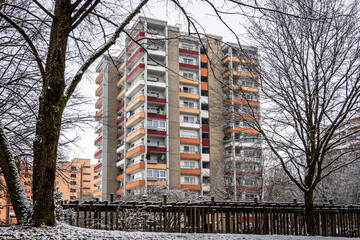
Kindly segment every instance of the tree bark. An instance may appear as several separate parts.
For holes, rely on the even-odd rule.
[[[317,227],[316,222],[314,205],[313,200],[313,190],[309,190],[304,193],[305,200],[305,220],[307,232],[308,235],[315,236],[317,233]]]
[[[21,182],[18,170],[11,150],[7,139],[4,134],[3,127],[0,122],[0,165],[6,184],[7,189],[18,223],[27,223],[31,218],[31,207],[24,192],[22,183]]]
[[[68,37],[71,30],[71,1],[67,0],[58,0],[55,5],[55,16],[52,24],[50,38],[49,50],[46,63],[45,73],[46,77],[43,81],[42,93],[40,97],[39,106],[39,113],[36,126],[36,135],[33,147],[34,151],[33,182],[33,196],[34,210],[33,221],[36,227],[43,225],[51,226],[55,224],[54,208],[54,190],[57,154],[57,149],[61,126],[62,114],[66,104],[64,95],[65,83],[65,66],[67,42]]]

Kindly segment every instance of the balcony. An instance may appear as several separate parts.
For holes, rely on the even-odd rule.
[[[180,92],[179,94],[180,98],[191,99],[198,99],[201,97],[197,94],[193,93]]]
[[[123,62],[119,67],[117,70],[119,73],[123,73],[124,71],[125,62]]]
[[[147,50],[149,55],[154,56],[161,57],[165,57],[166,55],[165,49],[162,48],[157,46],[159,48],[155,49],[156,48],[152,49],[148,48]]]
[[[144,186],[145,184],[145,180],[144,180],[141,178],[135,178],[137,179],[133,179],[133,181],[129,182],[131,183],[126,184],[125,188],[128,189],[134,188],[140,186]]]
[[[204,154],[203,152],[202,157],[202,161],[210,161],[210,154]]]
[[[232,72],[234,77],[235,76],[244,77],[257,78],[258,76],[257,74],[241,71],[237,71],[233,70]],[[222,77],[227,77],[229,74],[230,76],[231,70],[227,70],[226,72],[222,74]]]
[[[124,83],[125,75],[121,77],[117,83],[117,87],[119,88],[122,88]]]
[[[201,156],[199,152],[195,151],[194,152],[180,151],[180,158],[185,159],[200,159]]]
[[[95,133],[101,133],[102,131],[102,126],[103,124],[102,123],[98,123],[95,128]]]
[[[210,175],[210,169],[208,168],[203,168],[202,170],[203,176],[209,177]]]
[[[186,189],[197,190],[201,190],[201,186],[198,184],[181,184],[181,189]]]
[[[103,84],[101,84],[98,88],[95,93],[95,96],[102,96],[103,92]]]
[[[208,70],[205,68],[201,68],[201,70],[200,71],[202,76],[208,76]]]
[[[95,117],[94,116],[95,121],[100,121],[102,119],[103,109],[99,110],[101,111],[97,111]]]
[[[124,190],[126,190],[122,187],[123,188],[120,188],[116,190],[116,194],[119,195],[124,194]]]
[[[96,77],[95,83],[98,84],[102,84],[103,80],[103,77],[104,71],[101,71],[101,72],[97,78]]]
[[[145,147],[143,143],[141,143],[136,145],[132,147],[131,147],[125,155],[126,158],[132,158],[141,154],[144,153],[145,149]]]
[[[180,143],[187,143],[196,144],[200,144],[200,140],[198,136],[180,136]]]
[[[145,85],[145,81],[142,75],[137,78],[137,79],[132,82],[130,87],[128,88],[126,93],[126,97],[131,98],[132,98],[134,94],[140,91]]]
[[[180,172],[181,174],[192,175],[201,175],[201,170],[197,168],[186,168],[182,166],[181,167]]]
[[[247,128],[233,127],[235,128],[229,127],[225,129],[224,132],[225,133],[226,133],[230,132],[234,130],[236,132],[249,133],[258,134],[260,133],[256,130]]]
[[[102,141],[103,137],[101,134],[99,137],[98,136],[94,142],[94,146],[98,146],[102,145]]]
[[[208,90],[209,89],[208,84],[207,82],[201,82],[201,89],[204,90]]]
[[[165,105],[166,103],[166,99],[164,98],[160,98],[149,93],[148,94],[148,102],[153,103],[158,106],[159,105]]]
[[[144,56],[144,51],[145,53],[144,49],[138,46],[137,50],[135,51],[129,59],[126,64],[127,67],[131,67],[130,68]]]
[[[197,70],[200,68],[198,67],[200,66],[186,63],[179,63],[179,68],[186,69],[190,69],[195,70],[193,69]]]
[[[124,102],[120,102],[120,106],[117,108],[117,112],[118,114],[122,114],[123,112],[123,111],[125,104]]]
[[[254,101],[241,99],[233,99],[234,103],[242,104],[247,105],[259,106],[259,102],[258,101]],[[224,101],[224,104],[230,103],[233,101],[230,99],[228,99]]]
[[[145,116],[144,109],[140,108],[142,109],[139,109],[132,113],[128,120],[127,121],[125,125],[125,126],[129,128],[139,123],[144,120]]]
[[[145,97],[142,92],[140,92],[134,96],[131,100],[127,107],[126,106],[126,111],[128,112],[132,111],[142,105],[145,101]]]
[[[116,177],[117,182],[118,181],[122,181],[124,178],[124,173],[120,174]]]
[[[179,49],[179,54],[191,55],[195,55],[196,56],[200,54],[198,53],[200,52],[191,50],[180,48]]]
[[[179,77],[179,82],[182,83],[194,85],[198,85],[199,84],[199,80],[189,79],[183,77]]]
[[[94,167],[94,172],[99,172],[101,170],[102,164],[103,163],[100,163],[95,166]]]
[[[145,167],[145,163],[141,162],[136,162],[138,163],[130,164],[126,167],[125,171],[127,174],[132,173],[133,173],[143,170]]]
[[[124,161],[125,163],[124,159],[120,159],[122,160],[118,160],[116,163],[116,167],[119,168],[124,168]]]
[[[180,127],[185,128],[199,129],[200,127],[200,123],[199,121],[195,122],[189,122],[181,121],[180,123]]]
[[[179,109],[181,113],[193,114],[197,114],[196,115],[200,113],[200,109],[196,108],[189,108],[188,105],[180,105],[180,108]]]
[[[161,73],[161,74],[165,72],[166,71],[165,67],[164,67],[153,61],[148,61],[147,63],[147,67],[148,71],[154,73],[159,73],[157,74]]]
[[[133,41],[132,40],[126,49],[126,52],[132,51],[134,50],[136,46],[139,46]],[[145,33],[143,32],[139,32],[135,37],[134,39],[135,41],[140,39],[144,37],[145,35]]]
[[[127,136],[125,140],[128,144],[129,143],[133,142],[139,139],[145,135],[145,129],[143,129],[143,125],[141,126],[140,126],[131,131]]]
[[[209,125],[207,124],[202,124],[202,132],[209,132]]]
[[[95,104],[95,108],[98,109],[102,108],[103,104],[102,105],[103,97],[102,97],[100,98],[99,99]]]
[[[166,146],[164,145],[151,146],[149,142],[148,144],[147,151],[150,152],[162,153],[166,153]]]
[[[166,134],[166,131],[162,130],[164,129],[157,128],[149,129],[149,128],[148,126],[147,134],[157,136],[164,136],[165,138]]]
[[[129,75],[126,77],[126,81],[130,83],[134,80],[144,72],[145,67],[144,63],[139,63],[136,67],[131,70],[130,71]]]
[[[96,159],[100,159],[102,156],[102,151],[103,153],[102,149],[99,149],[95,152],[94,157]]]
[[[116,137],[117,137],[117,141],[118,140],[124,135],[124,131],[123,130],[119,132],[118,133]]]
[[[117,96],[117,100],[122,101],[123,101],[125,90],[125,88],[121,91],[120,92]]]
[[[207,55],[204,54],[200,54],[200,61],[203,62],[208,62],[208,60]]]
[[[117,125],[118,127],[124,122],[125,118],[126,117],[122,117],[117,121]]]
[[[125,147],[125,144],[122,144],[118,145],[118,146],[116,150],[116,153],[119,154],[123,152]]]

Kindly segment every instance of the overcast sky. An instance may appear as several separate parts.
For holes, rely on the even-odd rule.
[[[215,15],[212,9],[208,4],[198,1],[189,1],[185,6],[184,4],[186,10],[201,26],[206,33],[223,36],[224,42],[236,42],[236,38]],[[168,4],[168,1],[152,0],[143,11],[141,15],[149,17],[168,21],[168,24],[172,25],[181,24],[182,31],[187,31],[187,26],[186,21],[181,12],[175,8],[173,4]],[[97,162],[93,158],[95,150],[94,141],[97,135],[94,132],[95,120],[93,126],[85,128],[81,131],[77,130],[76,134],[80,136],[80,140],[78,143],[78,147],[72,147],[72,151],[68,153],[70,159],[75,158],[88,158],[93,159],[93,163]],[[98,86],[94,83],[97,76],[94,70],[96,65],[94,65],[91,72],[88,77],[81,82],[79,88],[90,96],[92,96],[93,103],[85,108],[84,113],[95,114],[95,110],[94,105],[97,99],[94,95],[94,93]],[[252,45],[246,37],[244,28],[241,25],[245,23],[246,19],[239,15],[232,15],[224,17],[224,19],[237,34],[243,44]],[[226,11],[233,11],[232,6],[221,5],[223,6],[217,6]],[[221,1],[213,1],[218,3]]]

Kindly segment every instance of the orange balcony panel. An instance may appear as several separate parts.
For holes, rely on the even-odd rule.
[[[200,109],[196,109],[190,108],[180,107],[180,112],[192,113],[199,114],[200,113]]]
[[[190,138],[180,138],[180,142],[183,143],[189,143],[200,144],[200,139]]]
[[[125,63],[126,62],[122,63],[118,69],[118,73],[119,72],[124,68],[125,64]]]
[[[145,100],[145,96],[140,96],[138,97],[126,107],[126,111],[128,111],[130,109],[139,102],[142,101],[144,102]]]
[[[201,82],[201,89],[208,90],[208,83],[206,82]]]
[[[200,58],[201,62],[208,62],[208,60],[207,55],[203,54],[200,54]]]
[[[104,71],[102,71],[96,79],[95,82],[97,83],[101,77],[104,73]]]
[[[148,180],[147,185],[156,186],[161,186],[166,185],[166,181],[149,181]]]
[[[258,131],[254,129],[250,129],[244,128],[235,127],[234,130],[234,131],[239,132],[250,133],[259,134],[259,132]],[[232,131],[232,128],[231,127],[226,129],[223,131],[226,133]]]
[[[257,115],[254,116],[250,114],[242,114],[234,113],[233,115],[236,117],[240,117],[248,119],[259,119],[259,116]],[[225,114],[224,118],[228,118],[232,116],[232,114],[230,113],[226,115]]]
[[[145,118],[145,113],[143,112],[139,112],[139,113],[132,117],[131,117],[129,121],[127,121],[125,125],[126,125],[126,127],[133,123],[135,121],[139,118],[142,117],[140,118]]]
[[[116,180],[118,181],[124,178],[124,173],[119,175],[116,177]]]
[[[186,153],[180,153],[180,157],[182,158],[191,159],[200,159],[200,154]]]
[[[103,89],[103,84],[101,84],[96,91],[95,94],[97,96],[99,92]]]
[[[103,97],[101,97],[95,104],[95,108],[103,101]]]
[[[145,146],[140,146],[138,147],[137,147],[128,152],[127,152],[125,156],[127,157],[130,156],[135,153],[139,151],[145,151]]]
[[[244,91],[248,91],[257,92],[259,91],[258,88],[247,87],[245,86],[234,85],[233,88],[236,89],[240,89]],[[231,89],[231,85],[228,85],[224,87],[223,90],[225,91],[229,89]]]
[[[194,99],[198,99],[201,97],[197,94],[188,93],[180,92],[179,95],[181,97]]]
[[[165,164],[147,164],[148,169],[149,168],[156,169],[166,169],[167,167],[167,165]]]
[[[125,172],[128,173],[136,169],[143,168],[145,168],[145,163],[140,163],[136,164],[128,168],[126,168]]]
[[[201,68],[201,75],[204,76],[208,76],[208,69],[204,68]]]
[[[145,181],[143,180],[138,180],[140,181],[131,182],[133,183],[126,184],[125,188],[128,189],[141,185],[145,185]]]
[[[194,174],[199,175],[201,174],[201,170],[199,169],[180,169],[180,172],[183,174]]]
[[[124,193],[124,188],[123,188],[116,190],[116,194],[118,195]]]
[[[234,99],[234,103],[244,104],[248,104],[252,105],[259,106],[259,102],[255,101],[251,101],[239,99]],[[231,103],[231,99],[227,99],[229,100],[224,101],[224,104],[229,103]]]
[[[136,136],[140,135],[138,134],[145,135],[145,131],[144,129],[140,129],[136,131],[127,137],[126,137],[125,141],[127,142]]]
[[[120,78],[120,79],[117,83],[117,87],[124,81],[125,77],[125,74],[124,76]]]
[[[236,57],[232,57],[232,60],[236,62],[249,63],[253,64],[257,64],[257,61],[253,59],[245,59]],[[230,60],[230,56],[227,57],[221,61],[224,63]]]
[[[199,80],[194,80],[188,79],[181,77],[179,77],[179,81],[183,83],[195,84],[199,84]]]
[[[239,71],[235,71],[234,69],[233,74],[233,75],[242,76],[255,78],[259,76],[256,74]],[[230,74],[230,70],[226,71],[223,75],[222,73],[222,77],[225,77]]]
[[[96,119],[102,115],[103,111],[102,109],[101,111],[97,113],[94,119],[96,120]]]
[[[124,94],[125,90],[124,88],[117,96],[117,99],[121,98]]]
[[[201,186],[199,185],[193,185],[181,184],[181,189],[190,189],[197,190],[201,190]]]
[[[102,181],[102,177],[100,177],[94,180],[94,184],[95,184]]]

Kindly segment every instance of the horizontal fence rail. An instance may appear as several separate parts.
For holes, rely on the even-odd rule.
[[[67,222],[72,225],[87,228],[128,231],[165,232],[192,233],[223,233],[256,234],[301,235],[306,235],[306,226],[304,220],[304,203],[295,203],[241,202],[221,202],[217,201],[185,202],[168,202],[164,198],[164,202],[124,202],[120,201],[110,202],[89,201],[81,203],[77,201],[67,202],[60,202],[64,210],[57,215],[58,220]],[[318,235],[327,236],[360,237],[360,205],[346,206],[332,204],[315,204],[316,219]]]

